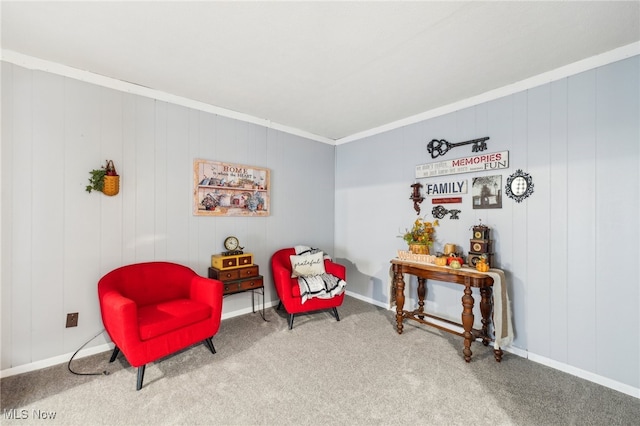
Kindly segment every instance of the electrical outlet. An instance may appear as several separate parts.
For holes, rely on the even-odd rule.
[[[66,323],[66,328],[75,327],[78,325],[78,318],[79,314],[77,313],[69,313],[67,314]]]

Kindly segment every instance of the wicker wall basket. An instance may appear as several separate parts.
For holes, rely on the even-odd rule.
[[[103,188],[102,192],[108,196],[113,196],[119,193],[119,186],[120,176],[118,176],[116,171],[115,166],[112,160],[107,160],[106,170],[108,174],[104,177],[103,184]]]
[[[105,176],[104,178],[103,193],[108,196],[113,196],[118,194],[119,190],[120,176],[116,175],[117,176]]]

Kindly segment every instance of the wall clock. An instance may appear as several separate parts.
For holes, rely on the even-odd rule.
[[[524,172],[520,168],[517,171],[508,177],[505,188],[505,192],[507,196],[513,199],[518,203],[532,194],[534,185],[533,186],[532,178],[529,174]]]

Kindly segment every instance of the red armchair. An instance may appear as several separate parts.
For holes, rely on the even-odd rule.
[[[298,282],[298,278],[292,278],[292,269],[290,256],[296,254],[294,248],[285,248],[274,253],[271,260],[273,279],[277,294],[280,300],[278,309],[283,305],[289,316],[288,321],[290,330],[293,327],[294,315],[300,313],[331,309],[337,321],[340,321],[337,309],[343,303],[345,292],[328,299],[316,298],[307,299],[303,304]],[[331,274],[346,281],[346,268],[325,258],[324,265],[326,273]]]
[[[220,281],[201,277],[188,267],[168,262],[149,262],[124,266],[110,272],[100,279],[98,286],[99,301],[103,323],[108,334],[115,346],[110,362],[114,361],[121,350],[130,365],[138,368],[137,381],[137,390],[141,390],[146,364],[202,341],[212,353],[216,353],[211,339],[217,332],[221,322],[223,291],[223,285]]]

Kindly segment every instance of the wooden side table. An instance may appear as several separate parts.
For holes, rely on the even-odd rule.
[[[259,266],[254,264],[250,266],[222,270],[217,268],[211,267],[208,268],[208,277],[222,281],[224,285],[223,294],[225,296],[250,291],[252,292],[252,312],[255,313],[255,292],[257,289],[262,297],[262,310],[260,313],[263,320],[267,321],[265,317],[265,300],[263,276],[259,275]]]

